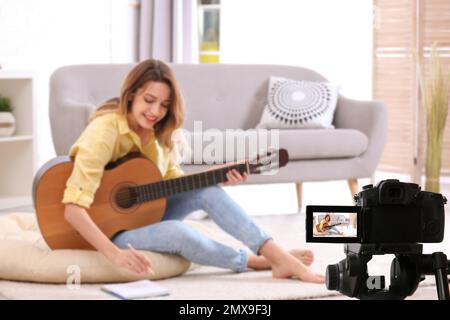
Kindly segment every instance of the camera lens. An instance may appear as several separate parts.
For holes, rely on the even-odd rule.
[[[326,271],[326,285],[328,290],[338,290],[339,288],[339,264],[336,264],[332,265],[328,265]]]

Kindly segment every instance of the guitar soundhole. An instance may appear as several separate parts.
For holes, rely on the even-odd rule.
[[[118,191],[115,198],[117,206],[124,209],[127,209],[131,207],[136,204],[137,197],[137,193],[134,187],[126,187],[119,190]]]

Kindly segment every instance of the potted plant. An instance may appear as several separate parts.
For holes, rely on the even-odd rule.
[[[437,45],[435,42],[432,47],[429,62],[428,77],[425,77],[425,70],[420,67],[420,79],[422,99],[423,105],[426,112],[427,143],[426,146],[426,164],[425,173],[426,177],[425,186],[425,191],[435,192],[439,192],[440,188],[440,177],[443,137],[449,106],[450,74],[448,70],[444,67],[437,51]]]
[[[0,95],[0,138],[1,136],[5,137],[13,135],[13,134],[15,130],[15,120],[14,116],[12,112],[13,110],[9,99]]]

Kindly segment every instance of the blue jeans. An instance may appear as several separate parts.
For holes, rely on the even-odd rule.
[[[214,222],[226,232],[242,242],[256,254],[259,254],[259,249],[267,240],[271,239],[264,231],[260,229],[235,201],[218,185],[176,194],[168,198],[165,214],[161,222],[135,229],[122,232],[115,236],[112,240],[119,248],[128,248],[128,242],[136,249],[167,253],[178,254],[190,261],[203,265],[207,265],[230,269],[236,272],[241,272],[245,270],[247,263],[247,252],[241,249],[237,250],[208,238],[196,230],[181,222],[188,214],[198,210],[204,210]]]
[[[341,233],[334,227],[332,227],[327,230],[329,234],[331,234],[336,235]]]

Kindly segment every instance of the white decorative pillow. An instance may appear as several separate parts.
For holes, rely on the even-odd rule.
[[[332,122],[337,101],[339,86],[326,82],[318,82],[288,79],[277,77],[271,77],[268,92],[268,103],[265,108],[259,124],[256,128],[274,129],[313,128],[333,128]]]

